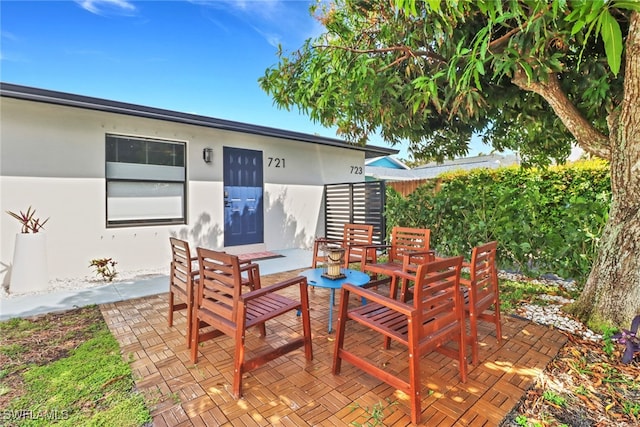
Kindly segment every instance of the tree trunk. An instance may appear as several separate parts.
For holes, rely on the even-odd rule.
[[[635,212],[628,202],[614,201],[611,208],[609,220],[603,231],[600,241],[599,252],[581,295],[571,311],[593,328],[605,325],[611,325],[628,329],[633,318],[640,313],[640,213],[636,203]]]
[[[624,97],[619,109],[610,118],[609,125],[610,131],[612,200],[608,222],[603,231],[600,242],[599,251],[582,294],[574,307],[574,313],[593,326],[604,323],[628,329],[634,316],[640,314],[640,101],[640,13],[633,13],[625,48],[626,52],[624,90]]]

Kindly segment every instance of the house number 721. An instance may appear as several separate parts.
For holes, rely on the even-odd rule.
[[[268,167],[283,168],[285,168],[285,158],[280,158],[268,157]]]

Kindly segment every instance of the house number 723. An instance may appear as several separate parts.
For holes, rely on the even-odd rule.
[[[268,157],[268,167],[283,168],[285,168],[285,158],[280,158]]]

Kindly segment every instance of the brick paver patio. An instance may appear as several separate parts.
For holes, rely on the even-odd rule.
[[[327,332],[329,290],[316,288],[310,290],[314,360],[307,364],[302,349],[288,354],[244,375],[243,398],[235,401],[230,392],[232,376],[234,344],[231,338],[219,337],[200,346],[200,356],[197,364],[191,363],[184,335],[186,318],[183,312],[177,312],[173,328],[167,327],[167,294],[101,305],[101,310],[110,329],[120,344],[125,360],[130,360],[138,388],[146,397],[151,406],[154,426],[335,426],[374,423],[370,418],[375,408],[383,408],[382,423],[387,426],[410,426],[410,407],[404,394],[343,361],[341,374],[335,377],[331,372],[335,334]],[[481,323],[481,363],[477,366],[470,365],[467,383],[460,383],[456,361],[434,351],[422,359],[422,424],[429,426],[496,426],[511,410],[566,341],[566,336],[556,330],[517,318],[503,316],[503,344],[498,345],[491,325]],[[382,336],[368,333],[360,335],[348,334],[347,346],[357,346],[386,369],[407,372],[407,353],[398,345],[392,345],[390,350],[382,350]],[[267,324],[267,338],[260,338],[256,332],[247,336],[247,350],[257,348],[301,332],[300,319],[293,314]],[[296,275],[296,271],[263,277],[263,286]],[[359,329],[352,321],[347,327]]]

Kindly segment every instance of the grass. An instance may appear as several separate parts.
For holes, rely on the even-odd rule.
[[[393,407],[398,402],[387,399],[385,404],[380,401],[376,403],[371,407],[363,407],[355,403],[352,406],[352,410],[362,409],[364,412],[367,418],[364,424],[356,421],[352,422],[353,427],[366,427],[383,426],[385,416],[393,412]]]
[[[570,299],[575,299],[579,293],[571,293],[555,285],[534,281],[517,281],[504,279],[500,279],[500,300],[501,310],[506,313],[513,313],[517,307],[524,302],[544,306],[548,304],[547,300],[540,297],[543,295],[548,295],[561,296]]]
[[[121,356],[118,343],[109,331],[97,307],[92,306],[60,314],[50,314],[34,319],[13,319],[0,323],[0,360],[2,367],[0,374],[0,415],[2,422],[12,426],[42,426],[54,423],[60,426],[104,426],[108,425],[129,426],[141,426],[150,424],[151,416],[143,397],[135,391],[131,369]]]

